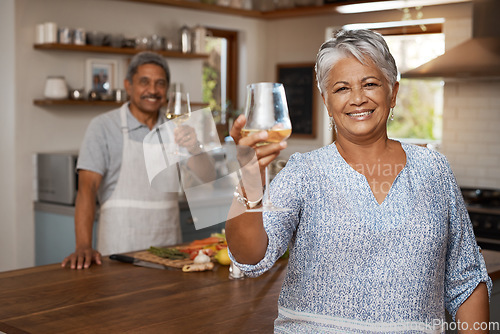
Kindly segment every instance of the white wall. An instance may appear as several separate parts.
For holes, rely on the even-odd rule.
[[[14,30],[14,24],[15,0],[4,0],[0,2],[0,45],[2,45],[2,50],[0,53],[0,72],[3,80],[0,86],[0,101],[2,101],[2,107],[0,113],[0,205],[0,270],[4,269],[15,268],[18,262],[18,233],[16,221],[16,195],[17,191],[15,179],[16,177],[15,152],[15,102],[16,80],[14,67],[15,63],[15,37],[12,33]]]
[[[472,80],[446,81],[444,92],[443,139],[441,151],[447,156],[458,182],[461,186],[472,187],[500,188],[500,98],[498,94],[500,90],[500,81]],[[446,32],[447,50],[472,37],[472,24],[471,20],[458,19],[448,23]]]
[[[500,188],[500,98],[498,92],[500,92],[500,81],[466,81],[462,82],[447,82],[445,86],[445,111],[443,119],[443,142],[441,150],[449,160],[458,182],[461,186],[495,188]]]

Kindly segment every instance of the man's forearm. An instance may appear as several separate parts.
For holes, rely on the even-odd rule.
[[[194,155],[188,159],[187,166],[198,178],[204,182],[210,182],[215,180],[216,176],[215,164],[213,158],[205,152],[200,154]]]
[[[95,201],[91,201],[83,199],[77,200],[75,208],[75,240],[77,248],[82,247],[92,247],[92,234],[96,208]]]

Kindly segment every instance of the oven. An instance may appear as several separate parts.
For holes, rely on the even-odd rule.
[[[470,216],[477,242],[480,248],[500,251],[500,189],[474,188],[461,188],[464,199]]]

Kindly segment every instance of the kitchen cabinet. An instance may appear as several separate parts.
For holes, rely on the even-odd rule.
[[[38,266],[61,262],[65,257],[72,253],[75,249],[74,225],[72,216],[51,213],[40,211],[35,211],[35,265]]]
[[[218,224],[201,229],[197,230],[195,226],[193,218],[188,205],[187,202],[180,202],[180,220],[182,235],[182,239],[184,243],[209,237],[213,233],[220,233],[225,227],[225,221]]]
[[[37,266],[55,263],[59,263],[67,256],[75,251],[75,242],[74,207],[72,206],[39,202],[35,202],[35,265]],[[93,232],[94,247],[96,238],[96,226],[97,222],[95,222]]]
[[[500,322],[500,279],[493,281],[493,286],[492,291],[490,297],[490,321]]]
[[[74,206],[71,206],[40,202],[35,202],[35,265],[37,266],[55,263],[60,263],[65,257],[74,252],[75,248],[74,215]],[[220,233],[225,226],[225,222],[220,223],[209,227],[197,230],[195,227],[187,202],[181,200],[179,204],[180,208],[180,219],[182,238],[183,243],[208,237],[213,233]],[[97,227],[97,218],[94,224],[93,232],[94,248],[95,244]]]

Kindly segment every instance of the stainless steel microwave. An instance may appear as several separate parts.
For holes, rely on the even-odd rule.
[[[37,190],[38,200],[42,202],[48,202],[69,205],[74,205],[78,186],[78,175],[76,169],[78,154],[74,152],[58,152],[56,153],[36,153],[36,160],[37,184]]]

